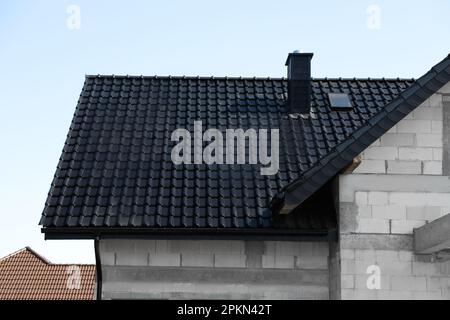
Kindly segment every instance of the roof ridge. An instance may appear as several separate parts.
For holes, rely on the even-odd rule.
[[[22,248],[11,253],[1,258],[0,259],[0,263],[9,258],[22,252],[23,251],[27,250],[27,247],[23,247],[25,248]]]
[[[25,249],[38,258],[42,261],[46,263],[47,264],[52,264],[51,261],[46,258],[32,249],[30,248],[32,247],[26,246]]]
[[[318,78],[312,77],[311,80],[314,81],[413,81],[417,80],[415,78],[391,77],[383,77],[379,78],[379,77],[375,78],[369,77],[316,77]]]
[[[90,79],[101,78],[147,79],[177,80],[241,80],[249,81],[247,80],[258,81],[284,81],[288,79],[285,77],[273,77],[269,76],[265,77],[243,76],[203,76],[195,75],[197,76],[175,75],[134,75],[100,74],[94,75],[86,74],[85,77]],[[397,77],[378,77],[374,78],[370,77],[311,77],[311,81],[415,81],[415,78]]]
[[[82,267],[84,266],[95,267],[95,264],[83,263],[53,263],[49,260],[28,246],[22,248],[7,255],[1,258],[0,259],[0,263],[12,257],[25,251],[28,252],[46,264],[50,266],[77,266]]]
[[[243,76],[202,76],[198,75],[194,76],[194,75],[189,76],[183,75],[131,75],[125,74],[127,75],[119,74],[100,74],[94,75],[86,74],[85,77],[88,78],[113,78],[146,79],[174,79],[197,80],[261,80],[286,80],[286,77],[271,77],[269,76],[265,77]]]
[[[94,268],[95,264],[81,263],[51,263],[52,266],[81,266],[79,267],[84,266],[93,266]]]
[[[27,251],[31,253],[32,255],[36,257],[40,260],[47,264],[52,264],[50,261],[41,255],[39,254],[28,246],[25,247],[20,249],[1,258],[0,257],[0,262],[2,262],[6,260],[7,259],[11,258],[11,257],[23,252],[23,251]]]

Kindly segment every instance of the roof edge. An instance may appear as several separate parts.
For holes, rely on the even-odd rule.
[[[248,229],[228,228],[145,228],[123,227],[101,228],[103,227],[78,227],[70,228],[42,227],[41,232],[45,234],[45,239],[94,239],[123,238],[134,239],[138,238],[149,239],[198,239],[249,240],[281,240],[290,241],[294,240],[311,241],[328,241],[335,238],[335,229],[310,230],[261,228]]]
[[[261,76],[256,77],[246,76],[199,76],[176,75],[147,75],[101,74],[94,75],[92,74],[85,74],[86,79],[106,78],[119,79],[159,79],[170,80],[168,79],[178,80],[182,79],[187,80],[247,80],[254,81],[252,80],[267,81],[287,81],[287,77],[273,77],[269,76],[265,77]],[[415,78],[397,77],[384,77],[380,78],[362,77],[311,77],[311,81],[415,81]]]
[[[50,261],[32,249],[28,246],[25,247],[16,251],[1,258],[0,257],[0,262],[1,262],[24,251],[28,251],[29,252],[34,256],[43,262],[47,264],[52,264],[51,261]]]
[[[308,198],[327,182],[331,179],[351,161],[365,149],[416,108],[433,94],[450,81],[450,54],[434,66],[397,97],[389,103],[369,120],[364,126],[352,133],[348,138],[333,149],[330,154],[309,169],[298,179],[285,186],[277,196],[272,199],[271,204],[272,209],[278,206],[280,209],[273,214],[288,214],[294,209]]]

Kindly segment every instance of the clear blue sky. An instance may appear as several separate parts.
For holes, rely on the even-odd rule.
[[[450,21],[450,0],[418,1],[407,0],[387,1],[345,0],[339,1],[165,1],[11,1],[0,2],[0,257],[28,245],[54,262],[94,262],[93,243],[89,241],[44,241],[38,223],[46,197],[65,139],[83,82],[85,74],[102,74],[271,76],[280,77],[286,74],[284,63],[288,52],[297,49],[314,53],[312,72],[314,77],[418,77],[449,53]],[[66,22],[70,15],[66,11],[71,4],[80,7],[80,29],[69,29]],[[373,11],[366,9],[374,3],[379,9],[379,28],[368,28],[367,20],[372,21]]]

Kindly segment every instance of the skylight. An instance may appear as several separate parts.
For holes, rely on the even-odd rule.
[[[339,111],[344,111],[351,110],[352,106],[348,94],[344,93],[328,93],[328,96],[330,104],[331,109]]]

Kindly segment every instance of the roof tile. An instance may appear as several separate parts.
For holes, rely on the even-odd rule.
[[[95,265],[89,265],[52,264],[29,248],[27,247],[0,260],[0,300],[10,300],[14,299],[25,300],[90,300],[94,298],[95,278]],[[75,276],[79,271],[80,281],[71,282],[71,275]]]
[[[283,79],[236,78],[87,76],[45,206],[41,223],[45,227],[164,227],[231,228],[269,228],[272,223],[269,205],[273,196],[291,182],[300,178],[304,172],[323,159],[353,132],[367,124],[368,120],[413,83],[413,80],[388,79],[313,79],[311,117],[307,119],[287,114],[287,81]],[[205,128],[280,129],[280,166],[278,174],[264,177],[259,174],[260,165],[174,165],[171,160],[171,148],[176,144],[170,140],[172,131],[180,127],[193,131],[193,121],[202,121]],[[351,111],[331,111],[327,95],[330,92],[347,92],[354,107]],[[324,221],[309,222],[312,218],[306,217],[299,222],[301,228],[323,227]]]

